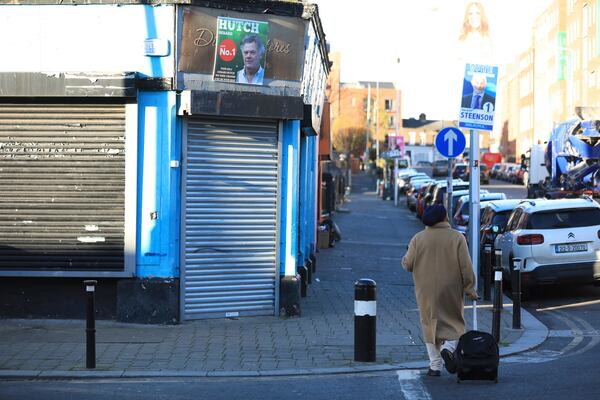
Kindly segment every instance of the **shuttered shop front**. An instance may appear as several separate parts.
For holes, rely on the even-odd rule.
[[[183,208],[184,220],[183,234],[185,238],[182,258],[185,264],[182,276],[182,319],[212,318],[257,315],[274,315],[277,303],[276,259],[278,196],[278,126],[276,122],[220,121],[189,119],[187,123],[185,146],[185,192]]]
[[[127,273],[125,266],[125,158],[126,105],[122,104],[0,104],[0,184],[2,191],[0,198],[0,274],[9,275],[119,276]]]

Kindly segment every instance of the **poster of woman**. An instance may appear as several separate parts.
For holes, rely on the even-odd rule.
[[[459,64],[474,63],[490,65],[495,64],[492,40],[491,38],[489,21],[482,2],[476,1],[467,3],[464,13],[459,40]]]

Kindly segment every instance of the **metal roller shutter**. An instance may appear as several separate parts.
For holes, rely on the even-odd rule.
[[[185,227],[183,311],[184,319],[253,315],[274,315],[276,290],[276,236],[278,185],[278,130],[275,122],[226,122],[189,120],[187,129],[185,178],[186,186],[184,211],[185,215]]]
[[[124,271],[125,118],[125,106],[121,104],[0,104],[0,266],[0,271],[30,271],[60,274],[64,271]]]

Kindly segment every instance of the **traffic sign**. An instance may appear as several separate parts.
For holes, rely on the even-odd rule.
[[[466,140],[464,134],[459,129],[452,127],[448,127],[441,130],[436,137],[435,144],[436,148],[440,154],[446,157],[455,157],[463,153],[465,149],[466,145]]]

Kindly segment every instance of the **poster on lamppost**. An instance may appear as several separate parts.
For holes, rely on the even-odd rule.
[[[213,80],[239,83],[244,84],[263,85],[266,54],[266,46],[268,38],[268,22],[224,17],[218,17],[217,22],[216,52],[213,76]]]
[[[463,82],[459,123],[459,127],[479,130],[492,131],[494,122],[494,114],[496,102],[497,82],[498,76],[498,67],[478,64],[466,64]]]

